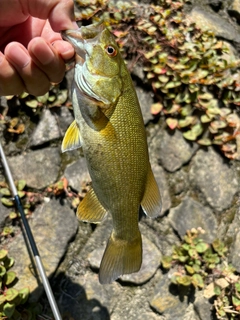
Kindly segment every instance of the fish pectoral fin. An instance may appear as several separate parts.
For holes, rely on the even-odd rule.
[[[77,209],[77,216],[79,220],[88,222],[93,223],[98,223],[102,221],[106,216],[107,212],[105,208],[102,206],[97,197],[93,189],[90,189],[83,199],[80,203]]]
[[[115,237],[113,232],[110,237],[105,251],[101,262],[99,274],[99,280],[101,284],[108,284],[114,281],[120,276],[124,274],[130,274],[139,271],[141,267],[142,261],[142,241],[140,232],[138,231],[135,238],[131,241],[127,240],[119,239]]]
[[[141,203],[142,208],[145,213],[146,214],[152,218],[156,217],[160,214],[162,207],[161,197],[159,189],[151,168],[149,164],[149,169],[148,173],[146,186],[144,195],[142,200]]]
[[[66,132],[62,142],[61,151],[63,152],[73,150],[81,147],[81,137],[79,128],[77,123],[76,120],[74,120],[69,127]]]

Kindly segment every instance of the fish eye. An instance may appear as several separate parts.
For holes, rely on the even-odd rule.
[[[113,46],[109,45],[108,46],[107,45],[105,49],[107,53],[107,54],[112,57],[116,56],[117,55],[117,51]]]

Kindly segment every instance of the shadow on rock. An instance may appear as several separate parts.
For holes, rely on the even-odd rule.
[[[77,283],[75,283],[68,277],[64,273],[60,273],[54,280],[53,291],[61,314],[64,320],[110,320],[110,315],[107,308],[100,303],[97,299],[88,299],[85,290],[82,286]]]

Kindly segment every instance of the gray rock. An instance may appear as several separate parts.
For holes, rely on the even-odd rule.
[[[187,301],[187,297],[182,296],[180,300],[179,296],[179,292],[177,286],[171,284],[167,274],[162,277],[162,279],[155,285],[155,293],[151,299],[150,297],[150,303],[151,307],[159,313],[164,315],[165,319],[170,320],[174,319],[183,320],[185,315],[186,310],[188,305]]]
[[[3,205],[1,201],[0,201],[0,232],[1,234],[1,229],[4,227],[6,219],[8,216],[11,210]],[[0,200],[1,200],[1,196],[0,195]]]
[[[82,184],[84,184],[87,182],[91,181],[91,180],[87,167],[86,160],[84,157],[80,156],[79,155],[79,160],[76,161],[67,166],[65,170],[64,175],[68,181],[69,185],[74,189],[80,192]]]
[[[14,180],[22,179],[26,180],[28,186],[33,188],[42,189],[50,184],[55,182],[58,177],[60,164],[60,152],[59,148],[53,147],[55,148],[47,148],[40,150],[30,152],[24,155],[21,155],[8,158],[9,165],[11,169]]]
[[[221,211],[230,207],[234,196],[239,189],[239,186],[237,178],[237,174],[231,164],[225,160],[213,149],[209,148],[207,152],[200,149],[192,160],[189,175],[190,182],[193,188],[197,191],[201,193],[207,203],[213,208],[218,211]]]
[[[73,117],[69,110],[65,107],[61,107],[55,111],[48,109],[44,109],[42,115],[41,120],[40,120],[31,137],[30,146],[38,146],[45,143],[64,136],[64,134],[70,124],[73,120]]]
[[[44,109],[42,113],[41,119],[38,124],[32,135],[31,139],[30,146],[37,146],[55,139],[60,138],[61,134],[58,125],[57,120],[54,114],[48,109]]]
[[[186,19],[195,23],[200,28],[204,30],[208,29],[209,30],[213,31],[216,35],[226,40],[230,41],[234,41],[238,43],[240,42],[239,29],[239,27],[234,26],[221,16],[213,12],[209,11],[205,8],[204,9],[197,6],[195,6],[191,13],[187,15]]]
[[[204,320],[211,319],[212,317],[212,305],[205,297],[204,299],[203,292],[198,291],[200,292],[197,292],[195,301],[194,302],[194,308],[200,319],[200,320]]]
[[[153,116],[150,111],[151,107],[151,106],[153,103],[153,96],[151,92],[147,92],[145,91],[141,88],[140,87],[136,87],[136,91],[141,109],[143,116],[144,122],[146,125],[149,121],[153,120]]]
[[[233,220],[228,230],[225,238],[230,246],[230,252],[228,256],[229,260],[235,269],[239,272],[240,272],[240,208],[238,203],[238,207],[235,211],[235,215]]]
[[[161,254],[155,245],[144,236],[142,236],[143,246],[143,260],[141,268],[139,272],[127,275],[122,275],[119,279],[124,282],[128,282],[133,283],[139,285],[144,283],[149,280],[153,276],[160,264],[161,258]],[[90,265],[93,269],[100,269],[100,264],[105,248],[99,248],[94,250],[94,251],[90,253],[88,258]]]
[[[187,172],[183,169],[181,169],[169,175],[169,179],[168,181],[171,189],[175,195],[178,195],[184,192],[188,189],[189,185],[188,176]]]
[[[158,158],[161,164],[167,171],[174,172],[189,161],[198,147],[195,143],[189,143],[183,138],[182,133],[178,130],[173,131],[172,134],[166,131],[161,132],[155,136],[152,143],[156,144],[156,150]]]
[[[67,248],[68,243],[75,235],[78,227],[78,223],[74,213],[68,206],[64,206],[54,199],[50,200],[50,201],[41,205],[34,213],[32,217],[29,221],[30,226],[37,246],[46,272],[47,276],[51,276],[55,272],[57,267]],[[19,280],[16,285],[17,290],[24,287],[29,287],[32,293],[31,298],[32,301],[37,301],[42,293],[44,288],[39,283],[39,276],[36,276],[36,270],[33,263],[33,259],[29,257],[30,248],[26,245],[24,233],[20,233],[8,244],[9,255],[15,259],[15,263],[13,269],[17,273]]]
[[[233,0],[231,5],[230,6],[228,10],[229,14],[236,18],[239,24],[240,18],[240,0]]]
[[[211,210],[207,207],[202,205],[198,202],[192,199],[193,198],[186,197],[179,206],[175,207],[170,210],[169,219],[170,223],[182,238],[186,233],[186,231],[191,229],[200,227],[205,230],[205,234],[201,235],[201,238],[210,243],[215,239],[217,231],[217,221],[214,215]]]

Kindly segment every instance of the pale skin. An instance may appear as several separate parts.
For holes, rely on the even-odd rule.
[[[43,95],[48,91],[52,83],[57,83],[61,81],[65,72],[65,63],[74,56],[74,48],[67,42],[62,40],[59,31],[69,29],[76,29],[77,25],[74,19],[73,0],[0,0],[0,96],[12,95],[16,95],[20,94],[24,91],[34,95]]]

